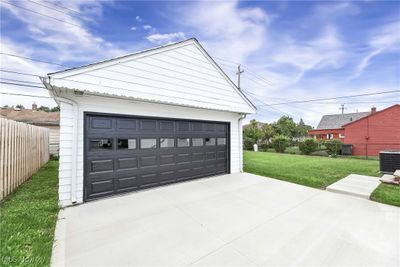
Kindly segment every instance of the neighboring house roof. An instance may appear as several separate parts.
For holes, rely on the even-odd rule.
[[[331,129],[335,129],[342,128],[342,126],[348,123],[353,122],[369,115],[371,113],[369,112],[360,112],[356,113],[337,114],[329,115],[324,115],[318,125],[316,129],[317,130]]]
[[[47,112],[38,110],[26,109],[16,110],[12,108],[2,108],[0,111],[0,117],[8,119],[26,123],[36,125],[51,126],[55,126],[59,125],[60,121],[60,112]]]
[[[386,112],[391,109],[396,108],[400,108],[400,104],[397,104],[393,105],[389,107],[379,111],[373,112],[375,113],[370,113],[366,116],[363,117],[356,121],[349,122],[343,125],[344,126],[348,126],[346,125],[352,124],[356,122],[358,122],[365,119],[376,115],[376,114]]]
[[[132,98],[140,101],[161,103],[192,107],[251,114],[256,112],[256,108],[246,96],[236,86],[203,48],[194,37],[184,41],[155,48],[96,63],[49,74],[47,78],[41,78],[46,87],[53,92],[59,90],[66,89],[83,91],[83,95],[101,95],[109,97]]]

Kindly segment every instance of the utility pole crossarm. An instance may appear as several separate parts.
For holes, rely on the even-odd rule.
[[[241,65],[238,65],[238,70],[236,74],[238,75],[238,79],[237,86],[239,90],[241,89],[240,84],[240,78],[241,74],[245,71],[241,69]]]

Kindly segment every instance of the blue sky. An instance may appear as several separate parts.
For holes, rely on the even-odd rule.
[[[242,86],[256,105],[260,106],[258,114],[250,117],[265,121],[274,121],[283,114],[289,114],[297,121],[302,117],[306,122],[315,126],[322,114],[338,113],[340,104],[345,103],[348,112],[367,111],[373,104],[380,109],[400,102],[400,94],[392,94],[370,97],[355,98],[304,104],[274,106],[275,110],[265,105],[284,101],[329,97],[400,89],[400,3],[377,1],[341,2],[231,1],[172,2],[130,1],[54,1],[44,0],[20,1],[7,0],[1,3],[1,52],[29,57],[71,66],[85,64],[192,37],[196,37],[234,81],[236,64],[241,63],[245,71],[242,77]],[[1,69],[16,70],[43,75],[62,67],[1,55]],[[1,95],[0,105],[21,103],[28,107],[34,100],[40,105],[55,105],[53,100],[25,98]],[[44,89],[12,86],[2,84],[0,91],[47,95]],[[1,78],[39,82],[37,78],[1,72]],[[65,21],[61,22],[26,10],[27,9]],[[4,3],[8,2],[20,7]]]

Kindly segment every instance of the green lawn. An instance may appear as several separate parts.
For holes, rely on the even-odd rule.
[[[324,189],[329,185],[346,176],[352,173],[374,176],[379,176],[379,162],[375,160],[366,160],[350,158],[335,158],[287,154],[264,152],[258,152],[244,151],[244,171],[260,175],[283,180],[311,187]]]
[[[54,233],[58,211],[58,161],[50,161],[46,165],[39,170],[36,174],[5,199],[0,205],[1,210],[0,231],[0,266],[48,266],[50,262]]]
[[[382,184],[371,194],[371,199],[375,201],[400,207],[400,186],[386,184]]]

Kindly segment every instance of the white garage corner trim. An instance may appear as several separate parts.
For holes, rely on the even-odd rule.
[[[235,173],[243,171],[242,150],[242,121],[247,114],[256,113],[256,108],[234,84],[194,38],[184,41],[101,62],[50,74],[45,78],[40,78],[53,97],[61,107],[60,120],[59,201],[61,207],[113,195],[181,181],[226,173]]]

